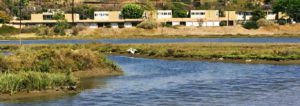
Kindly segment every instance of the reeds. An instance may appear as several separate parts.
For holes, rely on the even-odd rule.
[[[68,86],[73,86],[76,84],[76,80],[75,79],[71,74],[61,73],[50,73],[36,72],[30,71],[26,72],[24,71],[20,71],[22,72],[14,73],[4,73],[0,74],[0,93],[8,93],[12,94],[23,91],[24,91],[45,90],[59,88],[57,87]]]
[[[71,69],[73,72],[76,71],[82,71],[89,70],[97,68],[112,68],[113,70],[117,68],[113,63],[107,60],[105,56],[96,51],[92,51],[91,49],[79,48],[64,48],[52,46],[47,46],[49,47],[41,47],[31,48],[21,51],[16,50],[18,51],[13,52],[13,55],[9,56],[0,56],[0,71],[5,72],[9,71],[12,72],[17,72],[21,70],[27,71],[46,72],[65,72]]]
[[[108,52],[124,54],[128,48],[133,48],[137,49],[139,54],[157,57],[169,57],[186,58],[184,57],[191,58],[200,58],[209,59],[216,58],[239,59],[250,59],[269,60],[273,61],[288,60],[296,60],[300,59],[300,44],[267,44],[235,43],[187,43],[177,44],[151,44],[147,45],[143,44],[134,44],[108,45],[102,46],[99,49],[100,52]]]

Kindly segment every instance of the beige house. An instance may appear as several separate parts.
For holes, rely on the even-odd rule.
[[[80,20],[79,15],[75,13],[72,21],[72,14],[66,14],[59,10],[49,10],[43,13],[37,14],[31,14],[31,20],[22,20],[22,26],[32,26],[47,25],[51,26],[55,25],[56,21],[54,18],[54,15],[59,12],[64,14],[65,19],[70,23],[74,21],[75,25],[79,27],[97,28],[101,27],[114,28],[129,28],[135,26],[140,23],[145,19],[149,18],[150,12],[148,11],[145,12],[143,17],[139,19],[126,19],[122,18],[120,11],[94,11],[94,19],[90,19]],[[155,18],[158,23],[165,23],[169,25],[175,26],[179,25],[191,27],[203,26],[206,27],[220,26],[220,23],[223,21],[227,22],[228,25],[235,25],[239,22],[243,22],[249,20],[252,16],[252,12],[244,12],[228,11],[224,11],[221,15],[219,10],[189,10],[189,17],[185,18],[172,18],[172,10],[157,10],[155,15],[151,12],[151,16]],[[289,18],[288,15],[281,13],[276,14],[272,12],[267,11],[266,19],[273,20],[282,18],[286,19]],[[20,24],[20,20],[14,20],[10,23],[15,26]]]
[[[27,26],[45,25],[43,24],[47,25],[51,25],[50,26],[55,24],[56,22],[55,18],[54,20],[54,15],[59,12],[61,11],[58,10],[48,10],[48,12],[44,12],[40,14],[31,14],[31,19],[29,20],[22,20],[22,23],[20,24]],[[64,16],[65,18],[68,22],[72,22],[72,14],[66,14],[62,12],[61,12]],[[79,19],[79,14],[74,14],[74,22],[78,21]],[[12,21],[11,22],[11,23],[16,25],[17,23],[19,26],[20,22],[19,20],[14,20]]]
[[[95,11],[94,14],[94,19],[84,20],[80,20],[76,21],[77,25],[78,26],[82,27],[97,28],[101,27],[118,28],[131,28],[129,27],[135,26],[139,23],[143,21],[143,19],[123,19],[121,16],[121,12],[119,11]]]

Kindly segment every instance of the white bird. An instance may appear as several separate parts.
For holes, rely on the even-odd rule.
[[[137,49],[132,48],[128,48],[130,49],[126,50],[132,54],[135,54],[137,51]]]

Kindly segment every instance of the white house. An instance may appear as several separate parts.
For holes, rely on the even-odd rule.
[[[172,18],[172,10],[158,10],[157,13],[157,18],[160,19],[168,18]]]
[[[236,12],[237,18],[237,20],[244,20],[244,12]]]
[[[266,15],[266,19],[269,20],[275,20],[276,18],[276,13],[272,12],[267,12]]]
[[[94,14],[94,20],[108,20],[109,18],[109,12],[107,11],[95,11]]]
[[[205,17],[205,15],[206,11],[204,10],[191,10],[190,13],[191,18],[199,18],[204,19]]]
[[[250,20],[252,17],[252,12],[245,12],[245,20]]]
[[[132,23],[130,22],[125,22],[124,25],[125,28],[131,28],[132,27]]]
[[[245,21],[246,20],[250,20],[252,17],[252,12],[239,12],[235,13],[237,14],[237,20]]]

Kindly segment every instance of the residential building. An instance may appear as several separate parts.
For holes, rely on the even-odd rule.
[[[74,22],[76,26],[80,27],[97,28],[103,27],[112,28],[129,28],[135,26],[140,23],[145,19],[150,18],[147,16],[156,17],[157,23],[165,23],[169,25],[175,26],[182,25],[180,26],[196,27],[201,26],[205,27],[209,27],[220,26],[221,21],[226,21],[228,25],[234,25],[251,19],[252,15],[251,11],[242,12],[242,11],[237,12],[235,11],[229,11],[209,10],[189,10],[189,17],[183,18],[172,18],[172,10],[157,10],[156,14],[152,14],[152,12],[145,12],[142,18],[136,19],[126,19],[122,18],[120,11],[94,11],[94,19],[90,19],[80,20],[79,15],[75,13],[74,15],[67,13],[65,13],[59,10],[47,10],[49,11],[38,14],[31,14],[31,20],[22,20],[22,25],[26,26],[47,25],[51,26],[55,25],[57,21],[54,19],[54,15],[58,13],[62,13],[67,21],[68,23]],[[266,11],[266,20],[274,20],[282,18],[286,19],[289,17],[285,14],[281,13],[276,14],[270,11]],[[19,20],[14,20],[10,22],[14,25],[18,25],[20,23]]]
[[[161,19],[172,18],[172,10],[157,10],[157,19]]]

